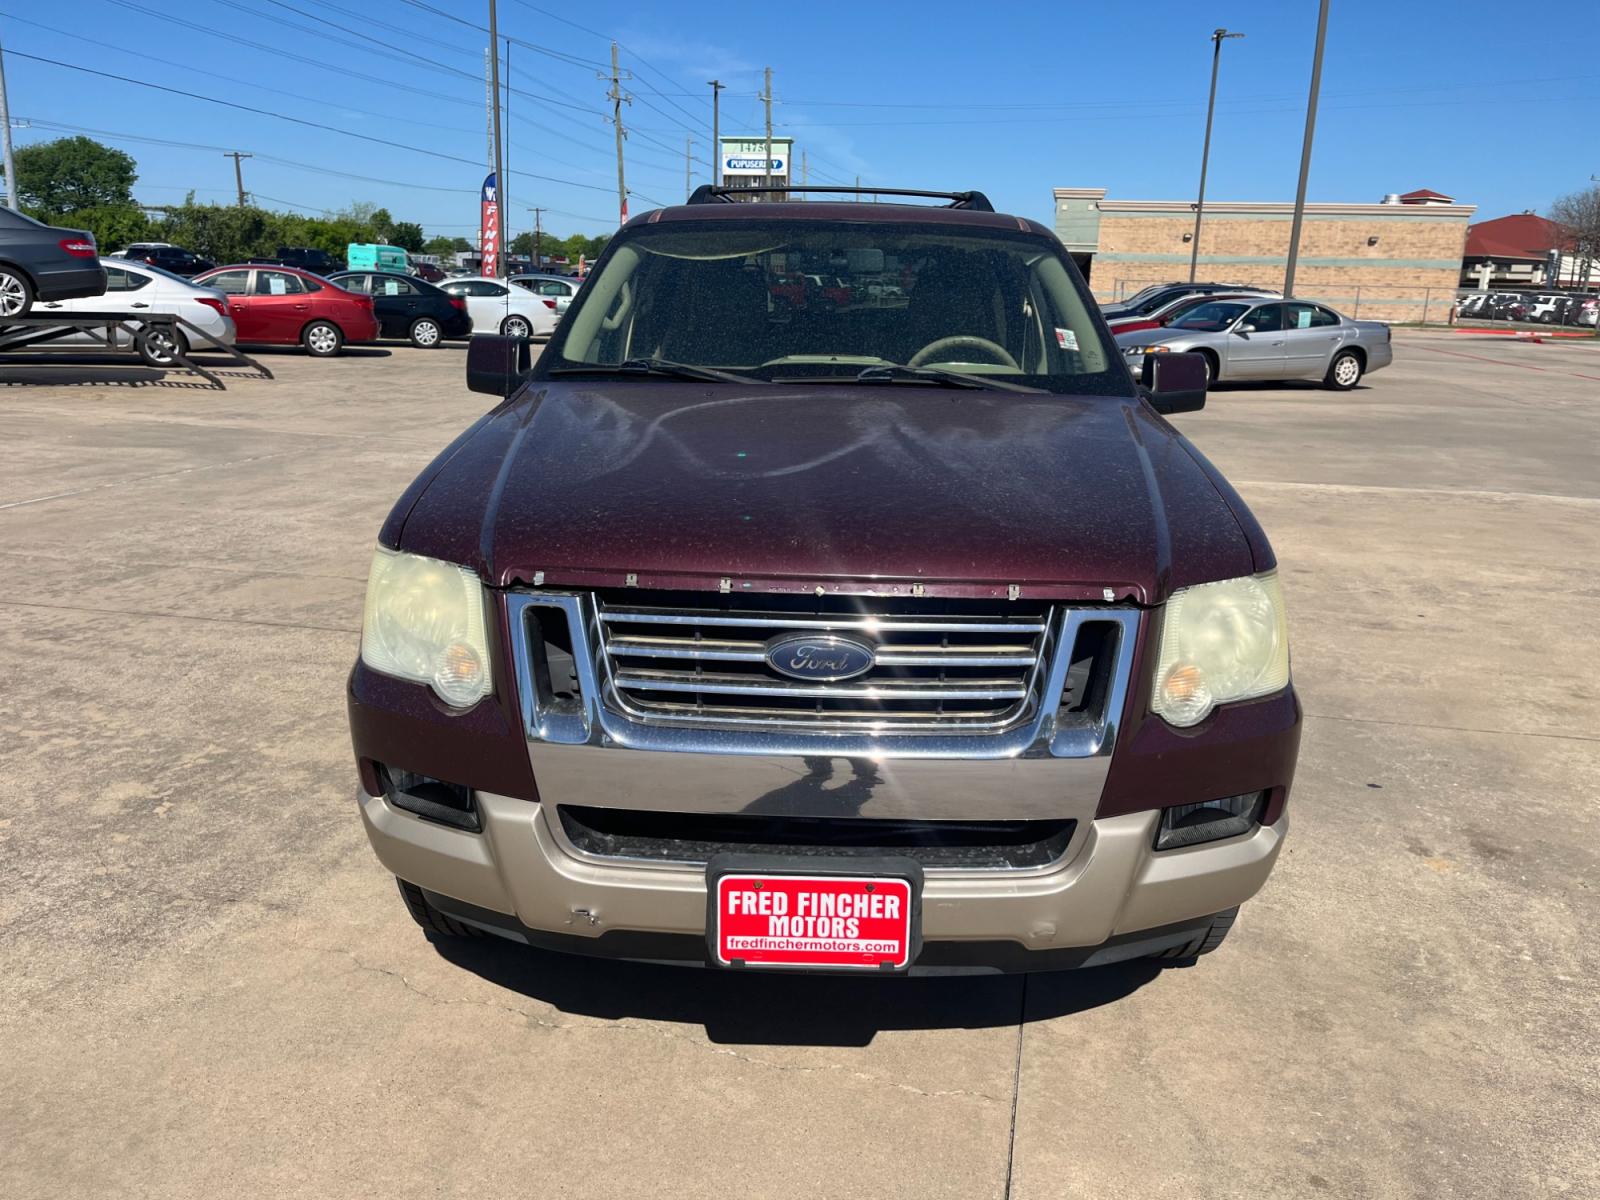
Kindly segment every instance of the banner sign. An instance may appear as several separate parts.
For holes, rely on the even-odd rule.
[[[498,277],[501,251],[501,229],[498,206],[496,176],[491,172],[485,179],[482,187],[480,211],[480,240],[479,247],[482,258],[480,274],[492,278]]]

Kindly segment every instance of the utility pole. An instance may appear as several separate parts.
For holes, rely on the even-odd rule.
[[[0,156],[3,156],[3,166],[6,183],[6,204],[14,211],[19,211],[18,191],[15,170],[11,127],[4,72],[4,51],[0,48],[0,144]]]
[[[726,86],[718,80],[713,80],[708,82],[713,91],[713,162],[712,180],[713,186],[722,186],[721,163],[720,120],[720,92]]]
[[[1313,141],[1329,5],[1329,0],[1321,0],[1308,104],[1299,178],[1288,252],[1283,297],[1292,299]]]
[[[1202,162],[1192,243],[1189,282],[1193,283],[1196,279],[1205,194],[1206,180],[1221,46],[1222,40],[1245,37],[1242,33],[1230,32],[1223,28],[1217,28],[1211,36],[1214,43],[1214,52],[1202,157]]]
[[[765,84],[763,94],[760,98],[765,104],[765,141],[764,184],[770,186],[772,182],[771,160],[772,152],[772,106],[771,67],[766,67],[764,76]]]
[[[504,120],[505,142],[504,147],[505,177],[497,176],[497,198],[500,216],[500,233],[503,250],[501,258],[509,254],[512,236],[510,221],[509,177],[511,172],[511,155],[512,151],[510,115],[511,89],[511,41],[506,37],[504,52]],[[511,272],[508,264],[506,274]]]
[[[504,183],[502,145],[497,17],[496,0],[488,0],[491,74],[493,159],[496,190],[495,196],[499,228],[499,245],[495,265],[495,278],[501,278],[505,272],[504,207],[502,201]]]
[[[693,142],[691,136],[686,136],[686,198],[693,192],[692,176],[692,148]]]
[[[253,157],[252,153],[226,152],[221,156],[233,158],[235,167],[237,196],[237,203],[240,208],[245,207],[247,202],[245,190],[242,181],[241,159]],[[9,130],[6,137],[9,144]]]
[[[535,215],[535,234],[533,270],[536,274],[541,270],[542,248],[542,207],[530,207],[529,210]]]
[[[622,103],[631,103],[631,97],[624,94],[620,86],[625,76],[619,69],[618,45],[613,41],[611,49],[611,61],[610,86],[606,94],[613,104],[612,122],[615,128],[620,224],[625,224],[628,219],[628,208],[624,169],[624,148],[625,132],[622,117]],[[602,79],[608,78],[601,74]]]

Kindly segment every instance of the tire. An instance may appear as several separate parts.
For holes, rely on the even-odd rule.
[[[505,318],[500,325],[500,334],[511,337],[530,338],[532,334],[532,326],[528,318],[514,314]]]
[[[28,314],[34,301],[34,290],[28,277],[19,270],[9,266],[0,266],[0,318],[9,317],[20,317]]]
[[[1154,954],[1149,957],[1158,960],[1190,959],[1213,952],[1222,944],[1236,919],[1239,909],[1235,907],[1213,916],[1208,927],[1199,932],[1187,943]]]
[[[1205,385],[1208,390],[1216,381],[1217,373],[1217,364],[1213,355],[1207,351],[1200,351],[1200,355],[1206,367]]]
[[[438,322],[430,317],[421,317],[412,322],[408,335],[411,342],[416,348],[429,349],[438,347],[443,338],[443,331]]]
[[[324,320],[317,320],[308,324],[302,332],[301,343],[308,354],[314,357],[331,357],[340,354],[344,340],[342,332],[334,323]]]
[[[190,349],[188,341],[182,330],[175,330],[170,333],[163,327],[148,327],[140,331],[135,340],[135,347],[141,359],[149,366],[163,368],[175,364],[174,341],[177,353],[186,355]]]
[[[1324,378],[1324,385],[1335,390],[1348,391],[1355,387],[1362,377],[1364,368],[1360,356],[1353,351],[1343,350],[1335,355]]]
[[[425,931],[443,936],[463,938],[480,938],[486,936],[483,931],[459,921],[437,910],[428,902],[422,889],[413,884],[397,878],[396,882],[404,903],[413,920]]]

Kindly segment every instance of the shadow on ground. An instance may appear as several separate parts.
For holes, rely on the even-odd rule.
[[[499,940],[430,939],[445,960],[492,983],[567,1013],[601,1019],[633,1019],[700,1025],[716,1044],[862,1047],[870,1044],[879,1031],[1005,1027],[1079,1013],[1121,1000],[1160,975],[1163,967],[1148,961],[1035,975],[886,978],[761,974],[594,959],[529,948]]]

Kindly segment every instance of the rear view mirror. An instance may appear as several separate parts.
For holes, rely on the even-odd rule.
[[[1141,381],[1146,398],[1157,411],[1165,415],[1202,410],[1205,404],[1208,376],[1208,365],[1203,355],[1192,352],[1181,353],[1147,354],[1143,361]]]
[[[468,390],[504,397],[508,397],[519,388],[531,365],[528,339],[488,334],[475,334],[469,339],[466,369]]]
[[[1252,324],[1242,324],[1235,329],[1234,333],[1244,336],[1256,331],[1256,326]]]

